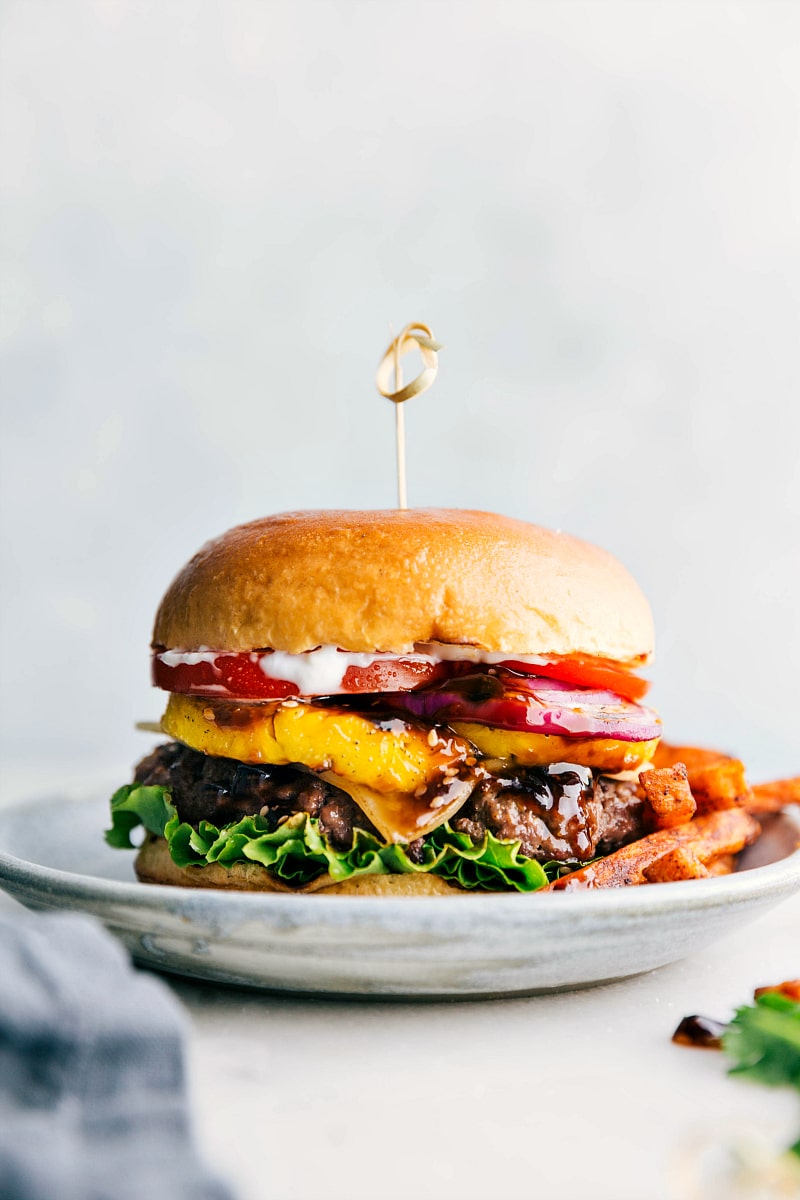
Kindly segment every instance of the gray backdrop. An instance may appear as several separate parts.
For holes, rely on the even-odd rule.
[[[276,510],[312,506],[387,507],[394,503],[392,410],[374,391],[373,373],[393,325],[424,319],[446,344],[435,389],[407,406],[411,503],[489,508],[570,530],[613,550],[639,578],[654,606],[659,642],[653,697],[672,737],[735,748],[759,776],[798,771],[798,434],[800,4],[755,3],[207,3],[19,0],[3,5],[0,33],[2,116],[3,549],[2,731],[7,759],[77,772],[109,767],[121,780],[149,743],[131,724],[160,714],[161,699],[148,688],[148,643],[153,609],[173,573],[204,540],[236,522]]]

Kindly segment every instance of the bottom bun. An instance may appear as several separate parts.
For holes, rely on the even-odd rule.
[[[216,863],[203,866],[179,867],[172,859],[165,839],[149,834],[141,847],[135,861],[135,871],[141,882],[188,887],[200,887],[242,891],[258,891],[297,894],[333,894],[403,896],[442,895],[454,896],[469,894],[463,889],[452,885],[439,876],[428,874],[378,874],[361,876],[340,882],[333,881],[329,875],[322,875],[301,888],[290,887],[258,864],[237,862],[228,867]]]

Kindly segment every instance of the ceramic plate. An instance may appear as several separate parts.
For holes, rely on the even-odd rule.
[[[734,928],[751,920],[800,888],[800,814],[773,817],[759,842],[744,855],[741,870],[727,877],[616,890],[538,895],[459,894],[453,897],[388,898],[231,893],[138,884],[133,873],[133,853],[108,849],[100,834],[107,821],[107,801],[77,801],[55,797],[0,811],[0,884],[28,908],[78,910],[94,914],[127,945],[135,960],[152,968],[220,982],[300,992],[368,996],[443,997],[495,996],[573,988],[618,979],[662,966],[703,948]]]

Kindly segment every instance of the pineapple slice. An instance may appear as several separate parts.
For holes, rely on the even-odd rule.
[[[610,774],[632,771],[651,761],[659,740],[633,742],[596,738],[569,738],[560,736],[511,731],[475,723],[453,722],[452,727],[461,737],[473,743],[486,758],[518,766],[535,766],[561,762],[583,765]]]
[[[468,745],[452,735],[443,737],[436,730],[426,731],[398,719],[375,722],[353,712],[298,704],[294,707],[283,705],[277,710],[274,720],[275,736],[290,762],[300,762],[317,770],[327,770],[381,792],[412,792],[427,787],[449,767],[462,765],[473,753]]]
[[[217,704],[212,701],[171,693],[161,724],[163,732],[195,750],[208,755],[233,759],[244,762],[285,763],[274,735],[273,718],[276,706],[271,704],[249,707]],[[250,713],[258,715],[250,719]]]
[[[474,750],[463,740],[448,731],[422,729],[399,719],[375,721],[348,710],[290,701],[272,705],[232,705],[172,693],[162,723],[164,732],[202,753],[247,762],[281,764],[298,763],[318,772],[328,772],[381,793],[422,793],[447,776],[451,778],[463,767],[475,765]]]

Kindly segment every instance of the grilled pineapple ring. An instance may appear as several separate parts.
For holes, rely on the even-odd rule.
[[[205,754],[248,762],[281,765],[298,763],[320,772],[327,772],[382,793],[412,793],[428,789],[443,778],[475,765],[475,752],[469,743],[445,729],[423,729],[398,719],[377,722],[350,711],[291,701],[273,705],[231,705],[172,693],[162,723],[162,729],[173,738]]]
[[[451,727],[462,737],[473,743],[483,755],[490,759],[518,766],[536,766],[559,762],[574,763],[612,774],[634,770],[651,760],[659,739],[635,742],[596,738],[568,738],[559,736],[511,731],[475,723],[454,722]]]
[[[247,762],[276,764],[300,763],[316,771],[326,771],[382,793],[411,793],[430,786],[446,772],[474,764],[474,747],[487,758],[525,767],[568,761],[612,774],[636,769],[651,760],[658,740],[631,742],[595,738],[583,739],[510,731],[475,723],[454,723],[455,735],[441,728],[425,730],[398,719],[376,722],[351,711],[291,701],[273,705],[232,705],[172,693],[161,725],[165,733],[202,753]]]

